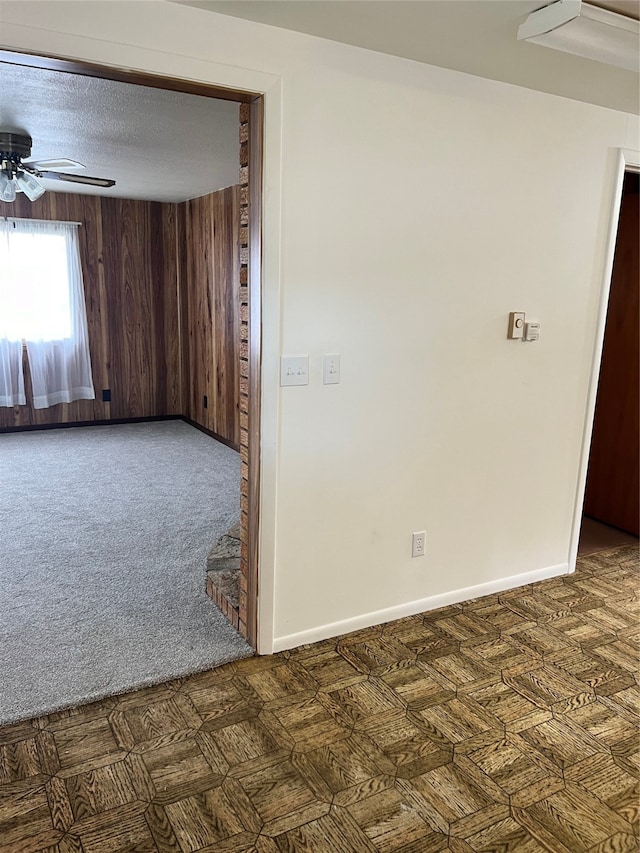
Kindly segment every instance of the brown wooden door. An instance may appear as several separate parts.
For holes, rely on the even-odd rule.
[[[639,238],[640,232],[639,209],[639,175],[628,173],[625,177],[608,309],[586,489],[584,513],[589,517],[637,535],[639,531],[639,484],[640,478],[639,439],[639,361],[640,297]]]

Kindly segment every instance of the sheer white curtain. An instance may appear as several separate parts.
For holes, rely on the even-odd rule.
[[[78,242],[77,226],[71,223],[24,220],[9,220],[5,227],[8,262],[4,267],[0,262],[0,317],[5,317],[0,323],[0,378],[5,372],[12,376],[12,347],[26,343],[32,383],[34,408],[42,408],[79,399],[94,399],[95,395],[92,379],[83,283]],[[5,363],[2,342],[11,350]],[[20,374],[16,380],[20,397],[21,365]],[[14,405],[14,403],[3,403],[0,395],[0,405]]]
[[[9,275],[4,273],[9,269],[9,234],[11,223],[0,219],[0,406],[9,407],[26,404],[22,359],[22,340],[11,339],[11,312],[10,307],[13,301],[10,286]]]
[[[22,363],[22,342],[13,342],[2,338],[0,332],[0,407],[10,407],[26,404]]]

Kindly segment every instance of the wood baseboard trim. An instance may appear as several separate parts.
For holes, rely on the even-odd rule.
[[[232,441],[223,437],[214,431],[207,428],[186,416],[182,415],[177,417],[212,438],[229,447],[238,453],[240,450],[240,446]]]
[[[455,604],[465,601],[508,590],[568,573],[569,569],[568,562],[548,567],[436,595],[336,622],[274,639],[273,651],[278,652],[342,635],[365,628]]]
[[[45,430],[83,427],[104,426],[133,423],[139,423],[178,420],[184,419],[178,415],[164,415],[162,416],[154,416],[83,421],[79,421],[45,424],[38,424],[4,427],[0,428],[0,434],[7,433],[25,432]]]

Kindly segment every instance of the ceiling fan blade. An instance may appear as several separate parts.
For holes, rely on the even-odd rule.
[[[73,160],[65,158],[60,158],[58,159],[48,159],[35,161],[27,160],[23,160],[23,165],[27,166],[31,169],[39,171],[46,170],[58,171],[61,170],[80,168],[87,168],[82,164]]]
[[[113,180],[81,175],[76,175],[44,170],[45,171],[38,170],[39,176],[44,180],[55,180],[74,183],[83,184],[106,188],[114,186],[116,182]]]

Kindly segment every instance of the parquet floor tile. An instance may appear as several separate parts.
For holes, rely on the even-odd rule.
[[[402,700],[408,710],[419,710],[434,704],[438,704],[455,697],[455,690],[445,678],[438,678],[434,672],[429,670],[423,662],[416,662],[408,665],[403,665],[381,676],[381,680],[392,689]]]
[[[427,770],[447,762],[451,759],[453,752],[452,744],[443,738],[432,737],[433,732],[415,715],[410,716],[399,710],[395,710],[366,720],[362,724],[360,730],[379,751],[381,758],[377,761],[384,771],[402,778],[410,778]]]
[[[0,853],[508,853],[629,853],[640,850],[640,611],[638,547],[626,546],[580,558],[577,573],[389,623],[268,657],[245,659],[221,668],[0,729]]]

